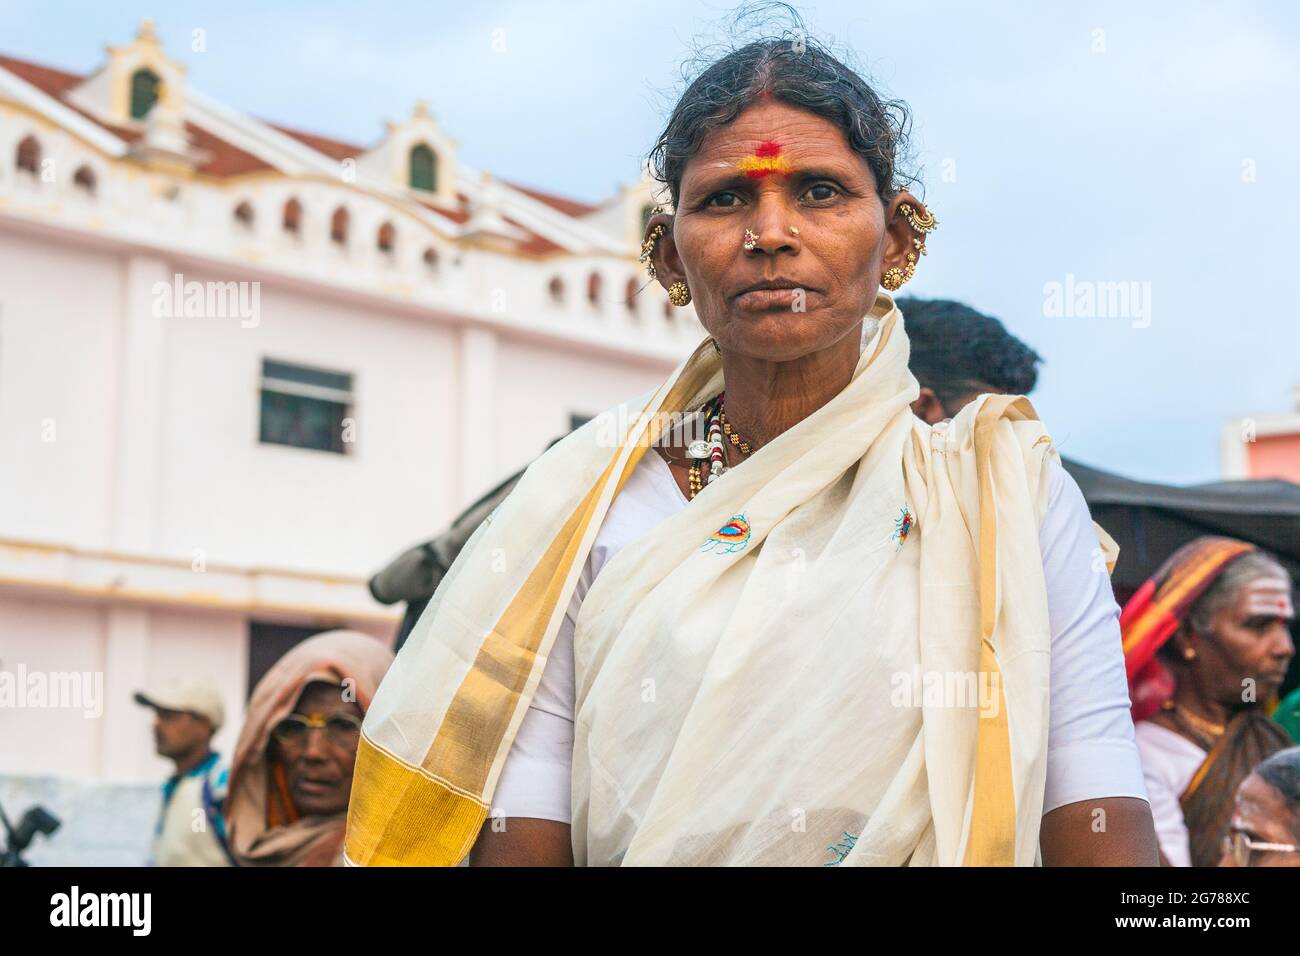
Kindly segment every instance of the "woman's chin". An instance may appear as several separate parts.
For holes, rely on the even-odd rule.
[[[327,816],[345,812],[348,805],[349,793],[337,794],[305,793],[295,789],[294,796],[295,807],[302,816]]]
[[[761,312],[745,311],[733,317],[729,336],[722,340],[739,354],[774,361],[789,361],[828,347],[838,342],[854,323],[843,323],[843,328],[830,325],[824,320],[805,314],[793,314],[787,311]]]

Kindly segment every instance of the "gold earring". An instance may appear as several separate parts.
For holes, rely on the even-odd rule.
[[[756,247],[759,237],[753,230],[747,228],[744,232],[744,237],[743,248],[747,251],[754,251]]]
[[[691,300],[691,295],[688,287],[684,282],[678,281],[671,284],[668,290],[669,301],[675,306],[681,307],[687,305]]]
[[[652,258],[655,245],[659,238],[665,234],[666,230],[664,224],[658,223],[643,242],[639,259],[646,267],[649,277],[653,280],[657,278],[657,273]]]
[[[903,285],[906,279],[902,270],[897,267],[892,267],[882,275],[880,283],[882,287],[889,291],[895,291]]]
[[[1197,654],[1194,648],[1188,647],[1183,650],[1183,656],[1185,660],[1189,661],[1197,659]]]
[[[898,214],[904,216],[908,221],[913,230],[924,235],[935,230],[938,225],[937,219],[927,210],[924,214],[920,213],[909,203],[902,203],[898,209]]]

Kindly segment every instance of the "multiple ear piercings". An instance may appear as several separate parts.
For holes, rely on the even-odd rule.
[[[654,245],[664,233],[669,232],[664,226],[660,221],[641,244],[641,254],[636,260],[646,267],[646,273],[649,273],[650,278],[659,278],[659,273],[654,270]],[[654,212],[662,211],[662,207],[655,206]]]
[[[927,254],[924,237],[937,228],[939,221],[928,211],[920,213],[910,203],[901,203],[896,214],[905,217],[911,227],[919,236],[912,239],[914,250],[906,254],[907,265],[903,268],[893,267],[885,271],[881,278],[881,286],[891,292],[899,288],[914,276],[918,252],[921,256]]]
[[[648,275],[651,280],[657,279],[657,273],[653,260],[653,254],[656,243],[667,231],[663,223],[659,223],[651,230],[642,244],[639,260],[646,267]],[[678,281],[671,284],[668,290],[668,297],[672,305],[679,307],[687,305],[691,300],[691,295],[688,287],[684,282]],[[651,211],[652,216],[666,211],[662,205],[657,205]]]

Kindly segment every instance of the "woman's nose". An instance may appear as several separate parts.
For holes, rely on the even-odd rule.
[[[1275,629],[1274,654],[1279,657],[1294,657],[1295,648],[1287,622],[1279,621]]]
[[[797,253],[800,247],[799,233],[791,228],[795,219],[785,202],[773,201],[759,201],[756,210],[756,214],[752,223],[749,227],[757,237],[753,244],[752,254],[764,253],[771,256],[783,252]]]
[[[303,745],[302,755],[307,758],[315,760],[325,760],[329,755],[330,750],[324,728],[314,727],[308,729],[306,738]]]

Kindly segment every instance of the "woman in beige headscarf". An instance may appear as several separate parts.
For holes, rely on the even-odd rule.
[[[239,866],[330,866],[339,863],[361,720],[394,655],[376,638],[353,631],[332,631],[315,636],[294,647],[271,668],[255,688],[234,754],[226,812],[229,846]]]

